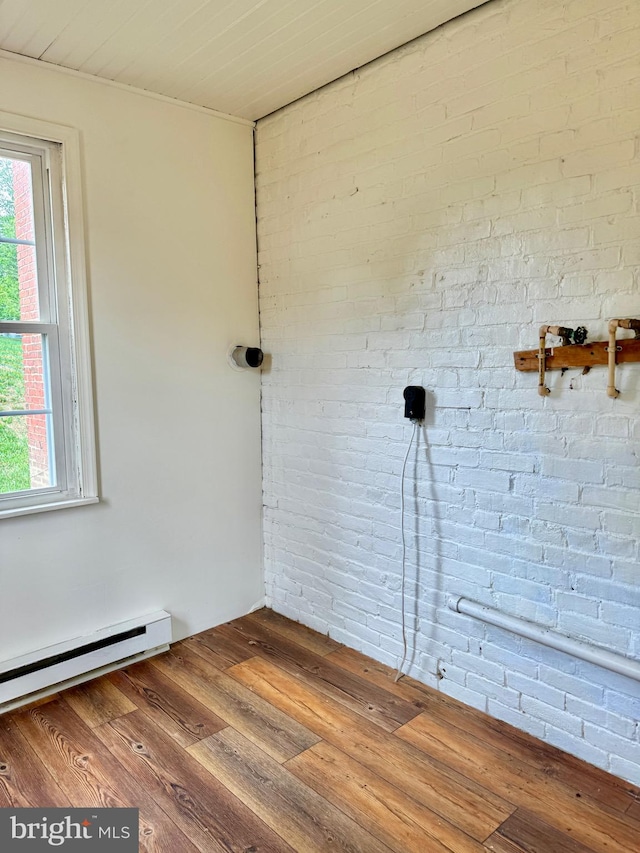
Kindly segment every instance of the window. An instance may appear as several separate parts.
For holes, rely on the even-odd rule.
[[[0,113],[0,516],[16,515],[97,501],[81,202],[77,133],[71,129]]]

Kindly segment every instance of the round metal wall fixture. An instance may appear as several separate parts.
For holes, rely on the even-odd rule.
[[[262,364],[264,357],[263,351],[257,347],[247,347],[239,345],[232,345],[229,349],[227,355],[227,360],[232,369],[236,370],[259,369]]]

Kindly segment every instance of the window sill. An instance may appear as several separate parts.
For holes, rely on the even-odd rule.
[[[0,510],[0,519],[17,516],[37,513],[98,503],[99,497],[86,497],[46,503],[29,506],[15,507],[10,509]]]

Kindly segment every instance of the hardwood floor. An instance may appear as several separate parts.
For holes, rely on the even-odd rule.
[[[265,609],[172,646],[171,652],[65,692],[46,704],[0,717],[0,806],[135,806],[140,808],[140,850],[150,853],[242,853],[337,851],[343,853],[630,853],[640,850],[640,789],[406,678],[395,683],[390,669]]]

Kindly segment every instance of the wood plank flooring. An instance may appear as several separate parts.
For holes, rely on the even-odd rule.
[[[140,808],[140,850],[146,853],[320,853],[600,853],[635,853],[640,850],[640,789],[405,677],[396,683],[391,669],[265,609],[174,645],[170,652],[65,692],[46,703],[0,717],[0,806],[134,806]]]

